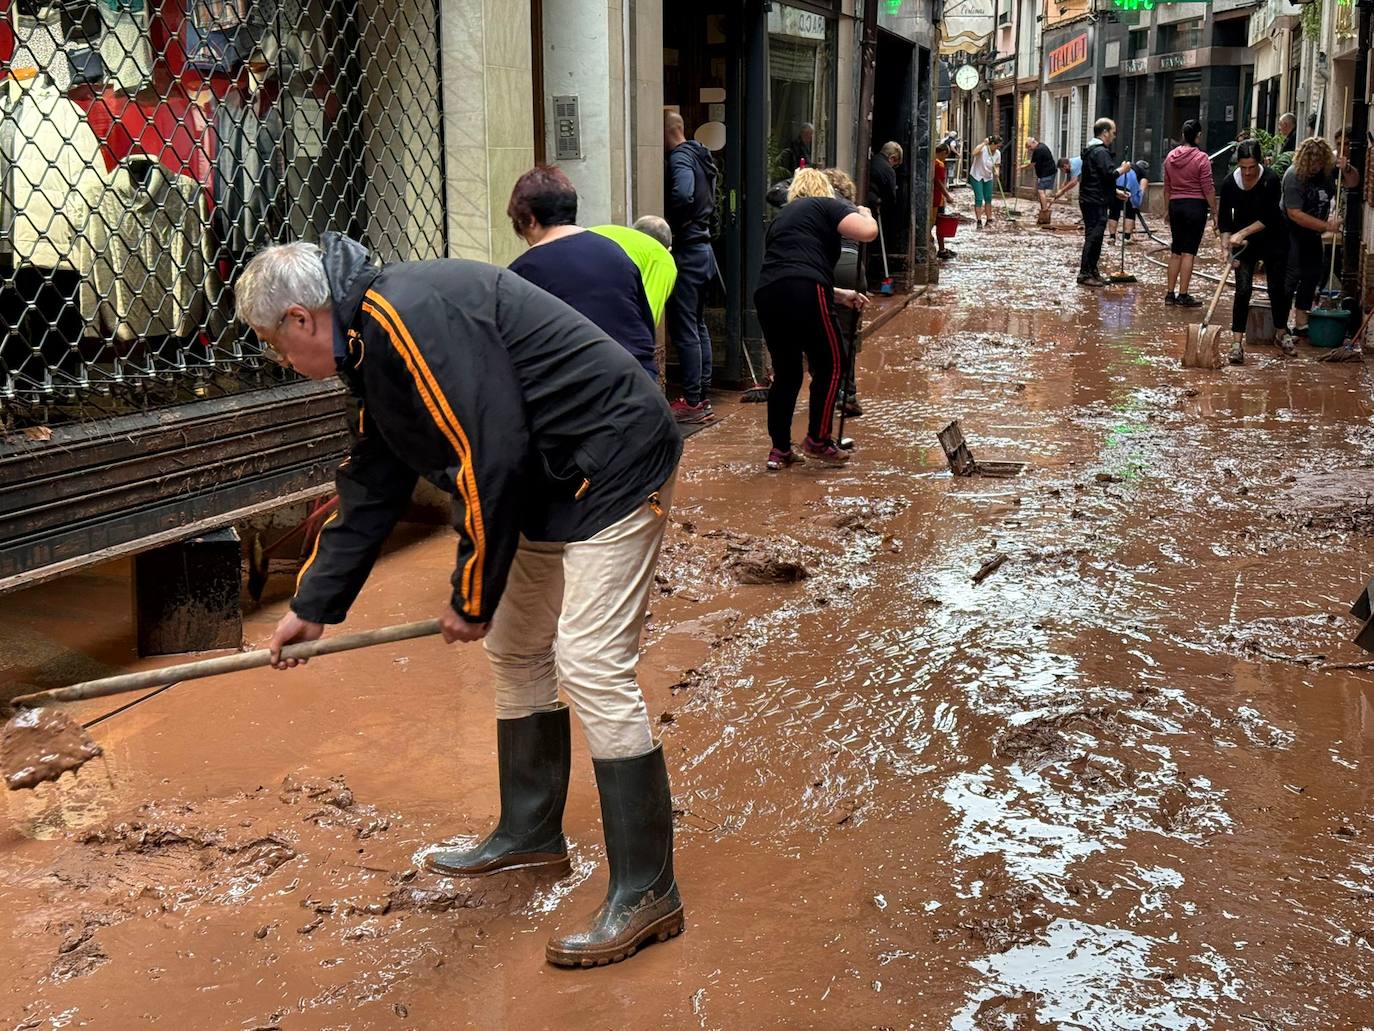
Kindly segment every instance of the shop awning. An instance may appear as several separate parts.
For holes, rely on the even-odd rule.
[[[941,28],[942,32],[940,52],[943,56],[958,53],[978,53],[988,49],[995,24],[995,0],[950,0],[945,7]]]

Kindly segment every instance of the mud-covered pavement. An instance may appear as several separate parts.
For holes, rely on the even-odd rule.
[[[689,442],[641,674],[672,770],[687,933],[613,968],[567,972],[543,964],[546,934],[599,902],[605,875],[591,765],[579,745],[567,821],[576,873],[552,886],[515,873],[462,883],[419,869],[428,844],[483,831],[496,810],[492,708],[481,651],[425,642],[169,690],[92,728],[107,755],[59,785],[7,797],[0,832],[3,1027],[337,1028],[548,1027],[1087,1029],[1374,1028],[1374,817],[1365,762],[1374,760],[1374,670],[1323,668],[1361,660],[1345,610],[1374,566],[1374,410],[1366,368],[1254,352],[1247,366],[1210,374],[1177,367],[1189,311],[1162,308],[1159,272],[1132,255],[1141,284],[1092,293],[1074,287],[1075,237],[963,227],[944,283],[887,325],[862,353],[860,449],[850,467],[766,473],[762,407],[741,407]],[[115,571],[70,580],[3,603],[26,645],[3,674],[13,685],[127,664],[127,586]],[[418,536],[384,558],[350,620],[358,627],[427,617],[446,594],[451,539]],[[976,456],[1029,462],[1016,480],[951,479],[933,434],[958,416]],[[249,633],[264,636],[281,602],[255,615]],[[1000,553],[1007,560],[977,584],[972,576]]]

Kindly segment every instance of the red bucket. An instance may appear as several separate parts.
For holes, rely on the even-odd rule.
[[[947,239],[952,238],[956,236],[959,223],[958,217],[953,215],[943,214],[937,215],[937,234],[940,238]]]

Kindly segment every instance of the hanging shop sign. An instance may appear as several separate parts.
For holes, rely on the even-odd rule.
[[[940,54],[945,55],[960,53],[978,54],[988,48],[996,22],[996,5],[994,0],[948,0],[943,9]]]
[[[1082,32],[1048,52],[1044,61],[1044,67],[1047,80],[1052,80],[1088,64],[1088,32]]]
[[[784,5],[778,5],[768,11],[768,30],[770,34],[788,36],[801,39],[825,40],[827,35],[828,20],[824,15]]]

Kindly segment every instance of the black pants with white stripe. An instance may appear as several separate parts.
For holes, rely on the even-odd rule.
[[[829,441],[843,366],[840,329],[835,313],[832,288],[804,278],[786,278],[761,287],[755,294],[756,310],[773,366],[774,378],[768,397],[768,428],[773,447],[785,451],[791,448],[791,425],[803,377],[802,359],[804,354],[812,377],[809,396],[808,434],[815,442]]]

